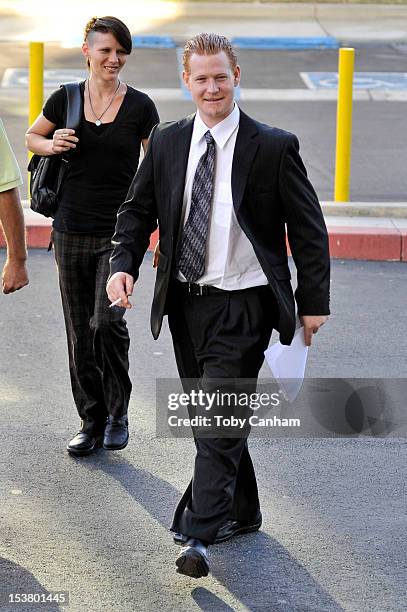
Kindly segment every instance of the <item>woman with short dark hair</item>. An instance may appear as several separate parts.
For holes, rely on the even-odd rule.
[[[64,88],[57,89],[46,101],[42,113],[28,130],[26,140],[28,149],[40,155],[56,155],[74,150],[62,187],[59,206],[54,219],[52,237],[57,265],[67,336],[72,392],[81,421],[80,431],[69,443],[67,449],[73,455],[88,455],[103,443],[104,449],[113,450],[124,448],[128,441],[127,411],[131,388],[128,372],[129,335],[123,316],[125,309],[116,305],[110,309],[105,287],[109,272],[109,258],[112,250],[111,241],[119,206],[124,201],[139,162],[140,144],[145,150],[150,131],[159,120],[155,105],[147,95],[120,81],[119,75],[132,49],[131,35],[125,24],[114,16],[90,19],[86,26],[82,52],[87,61],[89,76],[80,86],[83,103],[83,114],[78,131],[65,127],[66,101]]]

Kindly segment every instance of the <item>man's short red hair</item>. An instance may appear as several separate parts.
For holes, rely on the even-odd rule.
[[[212,33],[200,33],[189,40],[185,45],[183,52],[183,56],[182,60],[183,64],[183,68],[185,72],[189,72],[190,67],[189,65],[190,57],[195,53],[199,55],[215,55],[223,50],[229,59],[232,70],[236,69],[237,63],[237,55],[229,39],[224,36]]]

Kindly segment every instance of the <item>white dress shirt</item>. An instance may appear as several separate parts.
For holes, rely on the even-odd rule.
[[[233,207],[231,183],[231,173],[235,144],[239,126],[240,111],[236,103],[233,111],[222,121],[209,130],[216,144],[216,156],[213,198],[210,212],[206,254],[206,263],[204,275],[198,280],[199,284],[210,285],[226,290],[236,290],[268,284],[250,242],[238,224]],[[204,135],[209,129],[196,111],[188,161],[184,194],[184,225],[190,211],[193,180],[199,160],[206,150],[206,143]],[[179,271],[178,278],[185,281],[184,276]]]

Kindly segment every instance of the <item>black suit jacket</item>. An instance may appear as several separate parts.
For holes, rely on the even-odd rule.
[[[299,153],[299,144],[295,135],[257,122],[241,111],[232,167],[232,194],[234,210],[239,224],[253,246],[256,255],[274,293],[279,306],[279,321],[276,327],[284,344],[290,344],[295,330],[295,307],[288,265],[285,232],[286,227],[291,250],[297,270],[297,286],[295,297],[300,315],[329,315],[329,298],[330,264],[327,232],[318,199],[309,181]],[[127,272],[137,279],[141,263],[149,244],[150,235],[159,224],[160,236],[160,254],[151,313],[151,327],[154,338],[158,338],[165,310],[169,284],[175,269],[175,252],[180,230],[186,170],[195,114],[176,122],[160,124],[153,129],[146,155],[132,183],[126,200],[119,209],[115,233],[113,237],[114,249],[111,259],[111,273]]]

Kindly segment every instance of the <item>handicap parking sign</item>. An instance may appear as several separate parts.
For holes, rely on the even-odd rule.
[[[87,73],[85,69],[62,69],[58,70],[44,70],[44,89],[57,89],[61,83],[83,80],[87,78]],[[6,88],[27,88],[29,84],[29,73],[28,69],[7,68],[4,73],[1,83],[1,87]]]
[[[407,91],[407,73],[361,72],[354,72],[353,87],[356,90],[396,91]],[[300,75],[307,87],[312,90],[321,89],[336,89],[338,86],[338,73],[332,72],[301,72]]]

